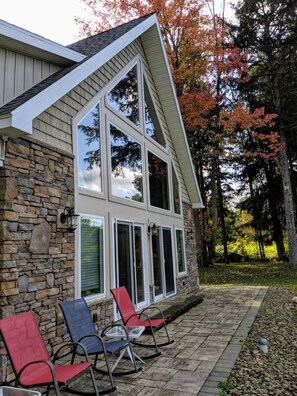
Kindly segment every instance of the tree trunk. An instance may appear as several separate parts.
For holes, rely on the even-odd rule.
[[[286,255],[285,250],[283,238],[283,233],[282,226],[279,219],[276,201],[275,200],[275,182],[272,171],[266,164],[264,169],[269,190],[268,198],[269,202],[269,206],[273,228],[273,239],[276,244],[278,256],[278,260],[284,260]]]
[[[297,269],[297,244],[296,235],[295,216],[293,198],[291,184],[287,154],[285,134],[284,130],[283,125],[280,125],[280,138],[281,142],[280,159],[280,165],[284,197],[285,214],[286,222],[286,226],[288,234],[289,252],[289,264],[291,268]]]
[[[260,215],[258,208],[257,210],[254,204],[252,207],[252,212],[254,220],[255,227],[256,240],[258,244],[260,257],[261,259],[265,259],[265,252],[263,240],[262,233],[260,226],[259,227],[258,222]],[[255,202],[255,197],[253,183],[252,179],[250,175],[250,172],[246,172],[248,173],[248,177],[250,193],[252,200],[252,202]]]
[[[220,170],[218,168],[218,177],[217,184],[219,205],[220,215],[221,224],[222,232],[222,240],[224,251],[224,261],[227,265],[229,263],[228,252],[227,237],[225,219],[224,207],[222,191],[221,180],[220,174]]]
[[[218,223],[218,219],[217,196],[217,158],[214,156],[212,159],[211,182],[211,204],[209,220],[211,221],[210,229],[209,248],[208,254],[210,265],[214,265],[216,253],[215,252]]]

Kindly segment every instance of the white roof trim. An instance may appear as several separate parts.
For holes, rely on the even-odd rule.
[[[155,15],[153,15],[116,40],[111,44],[76,68],[61,79],[54,83],[44,90],[18,107],[10,113],[11,121],[11,125],[18,129],[23,130],[24,126],[28,126],[29,122],[31,121],[77,85],[103,65],[129,44],[137,38],[144,32],[153,25],[158,23]]]
[[[28,54],[32,53],[32,55],[38,56],[42,59],[54,62],[61,65],[70,64],[75,62],[79,62],[85,58],[85,55],[81,54],[53,41],[47,39],[43,37],[11,24],[5,21],[0,19],[0,32],[1,46],[10,47],[17,51],[22,51],[22,50]]]
[[[176,93],[175,86],[173,80],[165,47],[163,41],[161,32],[160,27],[157,22],[156,25],[163,53],[163,56],[166,64],[167,72],[170,82],[175,103],[175,107],[178,114],[178,118],[180,122],[180,126],[183,137],[184,145],[183,150],[186,150],[188,162],[187,166],[191,169],[193,180],[195,186],[194,190],[198,192],[199,202],[197,203],[194,202],[192,205],[193,208],[204,208],[204,205],[202,203],[202,199],[200,191],[195,173],[194,167],[192,162],[192,158],[189,147],[187,139],[186,133],[182,119],[182,117],[178,100]],[[179,147],[175,147],[176,152],[178,152]],[[192,196],[191,191],[189,191],[189,195]],[[184,177],[186,180],[185,174]],[[193,187],[192,190],[193,192]]]

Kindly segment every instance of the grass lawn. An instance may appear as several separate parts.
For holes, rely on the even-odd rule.
[[[293,289],[297,292],[297,270],[289,269],[286,263],[278,262],[253,262],[249,263],[238,263],[226,264],[218,263],[212,268],[200,268],[199,271],[200,285],[239,285],[262,286],[289,287]]]

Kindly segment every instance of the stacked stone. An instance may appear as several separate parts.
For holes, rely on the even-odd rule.
[[[74,234],[69,232],[65,229],[57,229],[57,216],[58,210],[74,206],[74,197],[73,158],[48,147],[43,147],[35,142],[18,138],[8,142],[6,152],[5,167],[0,169],[0,277],[1,284],[0,297],[0,318],[10,316],[29,309],[34,311],[45,341],[50,340],[53,348],[59,345],[66,331],[62,319],[58,305],[61,300],[73,297],[74,283]],[[2,355],[1,368],[6,367],[6,357]]]

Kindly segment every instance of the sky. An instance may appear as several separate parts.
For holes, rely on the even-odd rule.
[[[66,45],[78,40],[79,29],[74,20],[74,16],[87,16],[87,13],[81,0],[0,0],[0,19],[13,24],[61,44]],[[220,5],[222,0],[215,0],[216,8],[216,12],[219,12],[221,8]],[[231,2],[227,0],[227,10],[229,10],[228,4]]]
[[[74,16],[80,16],[87,15],[80,0],[0,0],[0,19],[13,24],[61,44],[66,45],[78,40],[78,27],[74,21]]]

